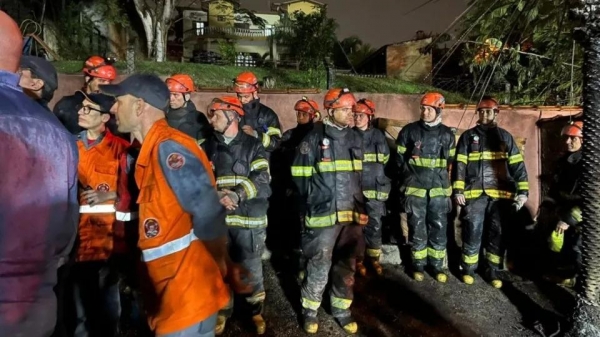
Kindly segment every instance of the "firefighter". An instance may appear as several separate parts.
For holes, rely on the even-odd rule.
[[[559,160],[551,189],[549,193],[556,207],[559,220],[550,238],[550,247],[553,252],[560,253],[560,265],[574,266],[573,271],[562,276],[560,283],[569,286],[574,285],[575,276],[581,269],[582,258],[581,253],[581,233],[580,224],[582,220],[581,211],[582,198],[577,192],[581,175],[582,155],[581,150],[583,139],[583,122],[575,121],[565,126],[561,131],[561,135],[566,138],[567,153]]]
[[[362,135],[364,155],[362,184],[363,188],[363,193],[367,200],[366,207],[369,218],[368,225],[364,227],[364,240],[360,250],[356,268],[358,273],[364,276],[366,275],[366,269],[363,263],[365,252],[373,269],[378,275],[382,275],[383,269],[379,261],[381,255],[382,237],[382,218],[385,214],[385,204],[391,188],[391,183],[384,173],[384,168],[389,159],[390,151],[385,136],[381,130],[373,127],[372,122],[375,115],[375,104],[370,99],[360,99],[353,109],[355,130]]]
[[[120,301],[118,283],[118,271],[112,259],[115,252],[124,252],[120,246],[124,244],[124,221],[131,221],[132,213],[128,211],[130,199],[128,189],[128,183],[120,173],[121,158],[127,155],[128,142],[115,136],[107,129],[106,125],[110,119],[110,110],[115,101],[114,97],[102,94],[90,94],[82,93],[84,99],[79,110],[79,125],[85,130],[80,133],[77,142],[80,159],[78,169],[80,192],[80,215],[76,261],[72,271],[75,285],[74,290],[77,318],[75,336],[116,336],[120,315]]]
[[[292,179],[290,170],[293,162],[297,147],[304,138],[313,128],[315,121],[319,119],[320,115],[318,103],[306,97],[303,97],[294,104],[297,120],[297,126],[286,131],[278,148],[273,153],[271,164],[273,195],[271,199],[270,207],[276,215],[270,219],[279,226],[270,226],[269,238],[271,238],[269,248],[276,247],[292,258],[297,263],[295,272],[300,272],[300,279],[302,279],[305,266],[300,247],[300,235],[302,226],[297,207],[298,195]]]
[[[99,85],[109,84],[117,78],[117,69],[112,65],[110,60],[100,56],[90,56],[84,63],[82,70],[84,77],[84,84],[82,89],[78,91],[73,95],[64,97],[59,100],[54,107],[53,111],[66,128],[73,134],[78,134],[83,130],[78,124],[78,108],[84,99],[83,93],[89,94],[99,91]],[[108,126],[114,135],[113,125],[109,124]]]
[[[358,133],[348,127],[348,120],[356,101],[354,95],[347,89],[334,88],[328,91],[324,99],[324,106],[329,116],[311,130],[298,147],[292,168],[292,175],[300,197],[305,229],[302,234],[302,250],[307,260],[306,277],[301,287],[301,300],[304,331],[313,334],[318,332],[317,311],[321,304],[323,292],[331,275],[330,303],[333,315],[338,323],[348,334],[356,333],[358,328],[356,321],[351,316],[350,307],[352,303],[356,256],[363,226],[368,223],[361,183],[363,154],[361,137]]]
[[[269,185],[270,180],[269,167],[264,148],[259,140],[241,131],[239,123],[245,112],[241,103],[236,97],[226,96],[212,100],[208,110],[209,120],[215,132],[206,145],[209,158],[213,166],[221,202],[229,211],[225,221],[228,226],[229,250],[233,260],[239,263],[250,272],[249,284],[253,287],[252,293],[246,298],[257,333],[264,334],[266,327],[262,314],[265,292],[263,281],[261,256],[265,248],[268,201],[271,191]],[[220,313],[217,320],[216,334],[222,334],[227,320],[232,313],[233,301],[232,300]]]
[[[411,244],[413,277],[416,281],[424,281],[424,270],[427,264],[432,268],[432,274],[438,282],[445,283],[448,277],[443,267],[446,255],[447,233],[447,215],[451,210],[451,186],[449,174],[449,169],[455,154],[455,136],[450,128],[442,124],[442,112],[445,106],[445,99],[440,93],[430,92],[423,96],[420,103],[421,119],[402,128],[396,140],[397,150],[397,164],[402,182],[401,187],[404,197],[404,205],[406,212],[409,231],[409,243]]]
[[[56,69],[52,64],[42,57],[30,56],[22,56],[20,64],[20,77],[19,86],[22,87],[24,92],[49,111],[48,104],[51,101],[58,86],[58,81]]]
[[[485,238],[486,264],[485,278],[495,288],[502,288],[502,282],[498,276],[498,271],[503,264],[504,246],[502,234],[504,226],[511,220],[513,215],[522,208],[528,198],[529,187],[527,173],[523,157],[512,135],[497,125],[496,119],[499,112],[498,102],[494,98],[486,96],[477,104],[478,125],[464,132],[459,139],[453,176],[454,200],[461,206],[462,238],[463,243],[461,267],[462,271],[462,281],[466,284],[474,284],[474,273],[478,266],[482,238]]]
[[[201,143],[208,137],[209,131],[209,124],[205,115],[197,110],[195,105],[191,100],[191,94],[194,90],[194,84],[192,79],[189,75],[183,74],[176,74],[166,79],[166,83],[171,93],[170,98],[170,107],[166,115],[167,121],[171,127],[178,129]]]
[[[223,278],[239,293],[250,290],[241,280],[245,270],[230,261],[226,248],[225,208],[221,206],[208,160],[203,150],[188,136],[168,126],[164,116],[169,104],[170,93],[165,83],[155,75],[134,74],[119,84],[101,86],[101,91],[116,97],[117,101],[112,108],[120,132],[129,132],[142,145],[135,166],[135,178],[140,191],[137,200],[139,207],[139,238],[138,243],[142,264],[140,285],[150,327],[158,337],[186,337],[210,335],[214,331],[218,312],[229,300],[228,290]]]
[[[243,131],[249,135],[259,139],[267,152],[267,156],[270,157],[270,153],[278,146],[282,135],[279,119],[275,112],[270,108],[261,103],[258,94],[259,85],[257,77],[251,72],[242,72],[234,79],[234,90],[243,105],[245,113],[241,123]]]

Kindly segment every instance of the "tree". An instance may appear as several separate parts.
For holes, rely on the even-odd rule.
[[[582,80],[581,67],[583,54],[581,47],[574,44],[572,37],[573,22],[567,18],[569,1],[557,0],[534,1],[530,0],[479,0],[461,22],[462,26],[459,43],[465,43],[462,64],[468,68],[481,89],[488,83],[488,88],[495,83],[503,84],[509,82],[514,90],[511,100],[536,104],[548,103],[547,98],[561,97],[556,103],[570,103],[571,95],[577,97],[581,94]]]
[[[341,68],[346,68],[355,67],[374,52],[376,50],[371,45],[363,42],[359,37],[354,35],[346,38],[336,43],[334,50],[334,57],[333,57],[336,67]]]
[[[166,60],[166,46],[168,30],[173,21],[175,7],[178,0],[133,0],[137,12],[141,19],[145,34],[146,40],[148,57],[154,57],[155,61],[162,62]]]
[[[327,17],[327,11],[326,7],[322,7],[318,11],[308,14],[298,11],[289,16],[283,17],[275,34],[275,39],[279,45],[286,48],[287,54],[292,55],[300,64],[300,69],[322,69],[324,60],[332,56],[334,44],[336,43],[336,37],[335,32],[338,25],[334,19]]]

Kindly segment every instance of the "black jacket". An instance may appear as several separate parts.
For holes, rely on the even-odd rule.
[[[484,194],[493,198],[513,199],[516,194],[528,195],[529,187],[527,173],[523,157],[512,135],[505,130],[496,126],[477,125],[477,126],[464,132],[459,139],[456,152],[456,164],[453,172],[454,194],[464,194],[466,199],[476,198]]]
[[[359,134],[350,128],[339,129],[331,125],[327,119],[323,123],[315,124],[314,128],[304,139],[298,147],[292,168],[292,176],[300,197],[304,201],[305,227],[326,227],[338,224],[354,223],[362,225],[367,224],[367,216],[364,208],[365,200],[362,191],[362,173],[363,161],[362,140]]]
[[[78,124],[78,112],[80,104],[83,102],[84,98],[83,94],[78,91],[73,94],[75,95],[65,96],[56,103],[53,109],[54,113],[69,132],[75,135],[79,134],[83,130]]]
[[[233,227],[254,228],[267,227],[267,216],[268,202],[267,198],[271,196],[269,166],[264,149],[259,140],[246,134],[240,130],[239,134],[227,145],[221,133],[214,133],[206,144],[207,154],[213,166],[218,190],[232,190],[236,192],[240,199],[238,208],[226,217],[226,224]]]
[[[249,125],[257,132],[258,138],[262,143],[269,156],[278,145],[282,136],[280,124],[278,117],[272,109],[260,103],[260,99],[256,99],[249,103],[243,105],[245,114],[242,119],[240,125]]]
[[[553,199],[558,207],[558,213],[561,220],[566,223],[572,226],[581,222],[581,211],[580,207],[582,202],[582,198],[578,192],[578,187],[580,183],[582,164],[581,160],[582,156],[581,151],[570,153],[566,153],[559,161],[555,172],[554,179],[549,192],[550,197]]]
[[[291,175],[291,168],[296,152],[297,147],[304,138],[313,128],[314,124],[311,123],[297,125],[295,128],[287,130],[283,135],[279,147],[273,151],[270,164],[272,176],[272,183],[273,188],[285,193],[289,189],[295,189]]]
[[[357,128],[354,129],[362,136],[364,156],[363,165],[362,183],[363,187],[363,193],[368,199],[375,200],[384,201],[388,199],[389,194],[391,187],[391,180],[385,175],[384,170],[390,156],[390,150],[385,137],[382,131],[376,128],[371,127],[364,131]]]
[[[409,124],[402,128],[396,140],[397,153],[396,157],[402,189],[406,196],[410,195],[420,197],[440,197],[438,196],[449,197],[452,193],[449,175],[449,167],[452,163],[455,153],[455,136],[450,128],[442,124],[431,126],[426,125],[423,121],[417,121]]]
[[[183,132],[196,140],[204,140],[209,137],[211,130],[207,117],[201,112],[197,111],[196,107],[192,101],[188,101],[182,108],[176,109],[170,109],[166,115],[166,119],[169,125],[170,126]]]

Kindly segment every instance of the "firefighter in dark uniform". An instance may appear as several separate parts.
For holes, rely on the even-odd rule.
[[[259,86],[257,77],[251,72],[243,72],[238,75],[234,81],[234,90],[242,104],[245,112],[241,122],[242,130],[249,135],[259,139],[267,152],[269,158],[270,154],[278,145],[282,136],[280,124],[278,117],[274,111],[260,102],[258,95],[258,88]]]
[[[375,114],[375,104],[370,99],[360,99],[353,109],[355,124],[354,128],[363,137],[363,149],[364,153],[362,182],[363,186],[363,193],[367,200],[366,207],[369,218],[368,225],[364,227],[364,239],[361,243],[356,269],[359,274],[366,275],[366,268],[363,263],[365,252],[374,271],[379,275],[383,274],[383,269],[379,261],[381,255],[382,237],[382,218],[385,214],[385,203],[388,198],[391,187],[390,179],[385,176],[384,169],[389,159],[390,150],[383,132],[371,125]]]
[[[183,74],[176,74],[166,79],[166,83],[170,92],[170,105],[166,115],[167,122],[170,126],[183,132],[196,140],[201,144],[209,136],[210,130],[210,126],[205,115],[197,110],[195,105],[191,100],[191,94],[194,90],[194,84],[192,79],[189,75]]]
[[[306,277],[301,287],[301,303],[303,310],[303,327],[306,332],[313,334],[318,331],[317,311],[320,306],[324,290],[331,274],[330,302],[333,316],[346,332],[352,334],[357,332],[357,324],[351,316],[350,308],[352,301],[356,258],[359,242],[362,238],[362,227],[368,223],[361,183],[363,159],[362,140],[359,134],[348,127],[348,120],[356,101],[353,94],[347,89],[330,89],[324,97],[324,106],[329,115],[320,123],[315,125],[298,147],[292,168],[292,175],[300,196],[303,201],[300,205],[305,215],[304,225],[305,229],[302,235],[302,250],[307,260]]]
[[[433,274],[436,280],[443,283],[447,282],[447,275],[443,269],[443,263],[446,256],[447,232],[447,215],[452,209],[450,197],[452,192],[449,174],[449,169],[455,154],[455,136],[450,128],[442,124],[442,111],[445,106],[445,99],[441,94],[433,92],[424,95],[420,101],[421,120],[409,124],[402,128],[396,140],[397,150],[397,163],[402,181],[401,188],[404,195],[404,204],[407,216],[412,257],[413,278],[417,281],[422,281],[425,275],[424,271],[427,264],[431,266]]]
[[[497,126],[496,119],[499,109],[497,101],[491,97],[484,97],[477,106],[479,121],[477,126],[464,132],[459,139],[453,177],[454,197],[457,203],[462,206],[460,217],[462,225],[463,254],[461,263],[463,283],[471,285],[474,281],[474,273],[478,266],[482,238],[485,237],[487,267],[484,276],[494,288],[502,288],[502,283],[497,272],[503,264],[504,248],[502,229],[523,206],[527,200],[529,188],[527,173],[523,157],[512,135],[505,130]]]
[[[559,269],[566,265],[567,272],[562,275],[559,283],[568,286],[574,286],[575,276],[580,270],[582,261],[581,250],[581,231],[580,224],[582,220],[581,209],[582,198],[577,191],[580,182],[582,166],[581,160],[582,156],[581,150],[583,139],[583,122],[576,121],[565,126],[561,131],[561,135],[566,138],[567,153],[559,160],[553,182],[549,194],[556,208],[559,220],[550,238],[550,249],[559,254],[557,257]]]
[[[266,327],[262,314],[265,292],[263,283],[262,262],[261,257],[265,247],[267,220],[268,198],[271,193],[269,167],[264,148],[259,140],[240,131],[239,121],[244,115],[242,104],[236,97],[227,96],[212,100],[208,110],[209,120],[215,131],[213,135],[206,143],[208,157],[213,165],[221,202],[227,209],[226,223],[228,227],[229,249],[233,261],[239,263],[250,272],[248,283],[253,287],[253,292],[246,298],[257,333],[264,334]],[[217,320],[216,333],[221,334],[225,327],[226,321],[232,313],[233,299],[219,314]]]
[[[268,238],[269,247],[282,251],[297,263],[295,272],[299,272],[299,279],[303,279],[305,263],[301,253],[300,242],[300,237],[302,225],[300,221],[301,216],[298,212],[298,194],[292,180],[291,168],[296,152],[296,148],[308,133],[313,129],[314,123],[320,116],[318,103],[303,96],[294,106],[297,118],[297,126],[286,131],[283,135],[279,147],[273,152],[270,165],[272,176],[273,195],[270,201],[271,216],[272,223],[276,222],[277,226],[270,226]]]

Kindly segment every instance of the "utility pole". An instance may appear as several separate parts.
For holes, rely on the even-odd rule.
[[[581,226],[582,230],[582,268],[578,277],[576,306],[572,316],[572,328],[565,336],[591,337],[600,335],[600,309],[599,305],[600,285],[600,182],[598,178],[600,174],[600,0],[577,0],[572,2],[577,6],[571,11],[581,23],[574,33],[574,37],[584,46],[583,83],[583,117],[584,125],[583,132],[584,140],[582,150],[582,173],[579,193],[583,200],[582,210],[583,221]]]

